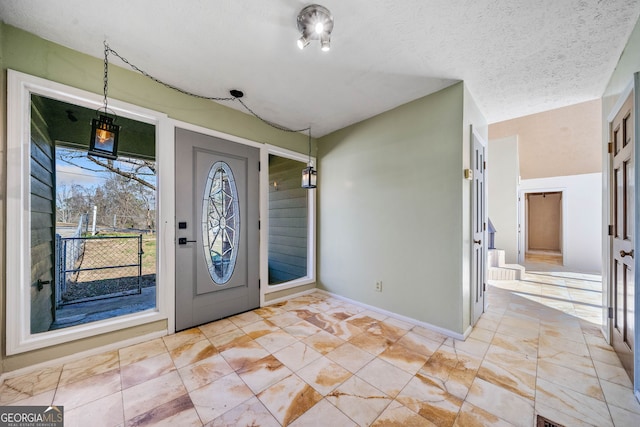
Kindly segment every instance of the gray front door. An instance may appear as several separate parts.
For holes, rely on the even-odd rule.
[[[259,150],[253,147],[182,129],[176,129],[176,330],[182,330],[259,307]]]

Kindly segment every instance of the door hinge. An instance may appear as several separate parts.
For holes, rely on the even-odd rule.
[[[486,283],[483,283],[483,292],[486,292]]]
[[[261,279],[258,280],[259,288],[260,290],[261,288]]]
[[[259,160],[258,165],[258,171],[261,171],[261,163]]]
[[[487,223],[485,221],[483,224],[483,231],[486,231],[487,227]]]
[[[613,225],[609,225],[608,228],[608,236],[613,236],[614,230],[614,229]]]
[[[487,166],[486,161],[484,161],[483,164],[483,170],[486,170]]]
[[[260,231],[261,227],[261,222],[259,219],[258,224],[258,228]]]
[[[608,307],[608,317],[609,319],[613,319],[613,307]]]
[[[608,152],[609,154],[613,153],[613,144],[614,143],[610,142],[608,144]]]

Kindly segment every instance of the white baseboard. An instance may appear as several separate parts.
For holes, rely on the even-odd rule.
[[[405,316],[392,312],[354,300],[330,292],[322,289],[314,289],[313,291],[325,294],[340,300],[348,302],[354,305],[362,307],[368,310],[374,311],[396,319],[416,325],[458,340],[465,340],[472,331],[472,327],[470,325],[463,334],[462,334],[424,322]]]
[[[0,374],[0,383],[7,379],[30,373],[37,370],[46,368],[59,366],[64,364],[106,352],[116,350],[165,336],[168,334],[166,330],[162,330],[116,342],[58,358],[10,371]]]

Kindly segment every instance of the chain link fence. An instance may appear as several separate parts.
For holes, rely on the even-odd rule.
[[[142,234],[133,236],[105,236],[75,237],[63,238],[57,235],[56,244],[56,250],[59,288],[56,297],[56,305],[59,307],[70,304],[141,293],[142,281]]]

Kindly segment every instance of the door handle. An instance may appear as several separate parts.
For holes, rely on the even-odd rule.
[[[634,258],[634,250],[632,249],[631,251],[627,252],[623,250],[620,250],[620,255],[623,259],[626,256],[631,256],[629,257]]]
[[[480,240],[474,240],[474,243],[476,244],[480,244],[483,242]]]
[[[187,238],[182,237],[178,239],[178,244],[181,245],[188,244],[186,243],[196,242],[196,240],[187,240]]]

